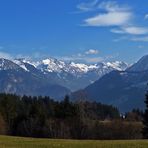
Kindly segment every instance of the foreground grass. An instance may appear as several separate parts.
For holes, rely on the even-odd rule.
[[[146,140],[138,140],[114,141],[89,141],[67,140],[58,140],[42,139],[24,138],[12,137],[4,136],[0,136],[0,148],[148,148],[148,141]]]

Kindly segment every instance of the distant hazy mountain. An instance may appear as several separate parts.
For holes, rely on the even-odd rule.
[[[144,56],[144,57],[139,60],[139,61],[128,68],[124,71],[113,71],[105,75],[94,83],[90,85],[83,90],[78,91],[72,94],[75,99],[79,99],[86,98],[84,99],[94,100],[108,104],[111,104],[118,107],[121,111],[127,111],[136,108],[144,109],[144,101],[148,80],[148,56]]]

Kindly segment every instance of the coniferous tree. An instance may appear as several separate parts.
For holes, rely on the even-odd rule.
[[[143,138],[148,139],[148,90],[147,92],[145,101],[146,107],[144,114],[143,125],[144,123],[143,134]]]

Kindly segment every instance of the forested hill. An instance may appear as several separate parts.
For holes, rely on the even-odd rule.
[[[14,95],[8,94],[0,94],[0,134],[3,134],[17,136],[51,138],[57,138],[80,139],[110,139],[133,138],[137,138],[141,137],[140,129],[141,131],[141,125],[133,123],[132,125],[127,123],[121,122],[120,114],[117,108],[99,103],[93,102],[92,103],[88,102],[70,102],[67,95],[64,100],[60,102],[52,100],[50,97],[32,97],[24,96],[22,97]],[[136,119],[136,121],[140,121],[139,117],[135,113],[127,117],[127,119]],[[123,130],[120,129],[121,125]],[[129,132],[124,133],[128,130]],[[116,136],[119,134],[121,136]],[[134,127],[131,129],[130,127]]]

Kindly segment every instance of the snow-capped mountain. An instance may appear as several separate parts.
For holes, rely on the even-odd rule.
[[[66,65],[64,62],[53,58],[47,58],[49,59],[45,59],[39,62],[37,62],[37,65],[36,63],[38,69],[40,69],[45,72],[58,72],[58,73],[63,71],[65,69]]]
[[[125,70],[128,66],[129,65],[123,62],[118,61],[112,62],[106,62],[105,64],[105,62],[94,64],[89,64],[89,65],[82,63],[75,63],[73,62],[67,63],[63,61],[51,58],[43,60],[42,61],[37,63],[38,64],[34,64],[36,65],[38,69],[40,69],[45,72],[56,72],[58,73],[67,72],[74,75],[77,74],[75,75],[81,74],[79,75],[83,74],[82,75],[91,71],[95,71],[99,72],[100,69],[112,69],[121,70],[119,71]]]
[[[20,69],[20,65],[18,65],[9,60],[8,60],[1,58],[0,61],[0,70],[9,70],[13,69],[17,70]]]
[[[50,81],[50,79],[49,78],[44,76],[44,74],[37,69],[31,64],[23,60],[15,60],[13,61],[5,59],[0,59],[0,93],[14,93],[20,95],[25,95],[38,96],[40,95],[45,96],[49,96],[51,97],[60,99],[62,97],[70,93],[70,90],[65,87],[58,84],[54,82]]]
[[[32,62],[28,60],[24,59],[16,59],[12,60],[12,62],[18,65],[23,69],[24,69],[24,70],[29,72],[29,70],[26,65],[30,65],[34,67],[35,69],[37,66],[38,62],[33,62],[32,60]]]
[[[28,70],[25,66],[25,64],[29,64],[42,71],[51,73],[54,72],[60,73],[65,72],[67,72],[73,74],[83,74],[88,72],[93,71],[95,70],[99,72],[100,69],[112,69],[121,71],[125,70],[128,66],[128,64],[124,62],[119,61],[111,62],[105,62],[94,64],[89,64],[79,63],[69,62],[69,63],[59,60],[53,58],[49,58],[41,61],[35,61],[37,62],[27,60],[25,59],[17,59],[13,60],[14,63],[18,65],[25,70],[28,71]]]
[[[114,61],[116,62],[107,62],[106,64],[107,66],[117,70],[122,71],[126,70],[129,65],[127,63],[119,61]]]
[[[14,63],[18,65],[23,69],[28,72],[36,74],[39,74],[40,72],[40,75],[44,74],[44,76],[54,84],[56,83],[68,88],[73,91],[84,88],[85,87],[94,82],[104,75],[112,71],[113,70],[117,70],[121,71],[125,70],[128,66],[128,64],[119,61],[111,62],[105,62],[94,64],[89,64],[70,62],[66,62],[52,58],[48,58],[43,60],[34,62],[35,61],[29,61],[25,59],[17,59],[13,60]]]
[[[89,64],[70,62],[66,62],[52,58],[48,58],[40,61],[34,61],[23,59],[16,59],[12,60],[0,59],[0,70],[11,70],[16,71],[20,70],[24,72],[25,73],[35,76],[41,79],[43,79],[53,85],[59,85],[67,88],[73,91],[80,89],[82,89],[91,84],[100,78],[104,75],[112,71],[113,70],[118,70],[122,71],[126,69],[128,66],[126,63],[117,61],[113,62],[105,62],[94,64]]]
[[[20,94],[33,95],[47,95],[56,98],[60,98],[65,95],[70,93],[70,91],[80,90],[73,94],[77,96],[80,94],[84,97],[85,95],[90,99],[95,99],[93,100],[108,104],[112,104],[118,107],[123,111],[128,110],[134,107],[143,107],[143,104],[140,103],[142,98],[144,98],[144,94],[147,82],[148,82],[148,56],[145,56],[136,63],[129,67],[126,63],[118,61],[112,62],[104,62],[93,64],[89,64],[70,62],[66,62],[52,58],[45,59],[40,61],[32,61],[24,59],[13,59],[15,60],[0,59],[0,92],[7,92]],[[133,99],[134,103],[130,100]]]

